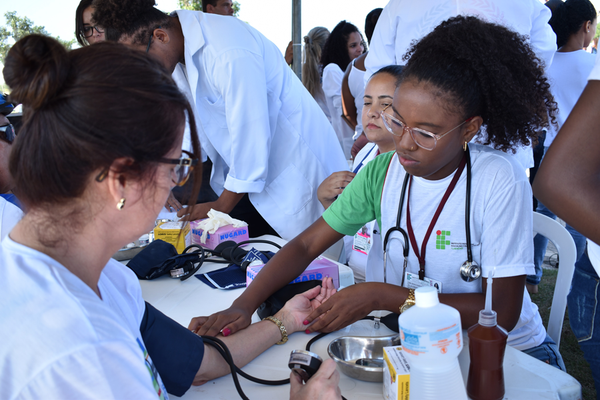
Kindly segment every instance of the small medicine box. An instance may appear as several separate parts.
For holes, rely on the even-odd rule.
[[[410,376],[410,367],[402,351],[402,346],[391,346],[389,347],[384,347],[383,389],[384,400],[409,400]]]
[[[180,255],[186,247],[191,243],[190,234],[190,225],[182,221],[168,221],[160,224],[154,228],[154,239],[160,239],[173,245]]]
[[[191,243],[196,244],[208,249],[214,249],[222,242],[231,240],[237,243],[248,240],[249,236],[248,226],[235,227],[232,225],[228,225],[218,228],[214,234],[207,232],[206,243],[202,243],[201,238],[203,231],[199,226],[199,225],[202,220],[198,220],[190,222],[191,230]]]
[[[339,269],[337,264],[323,257],[318,257],[307,267],[303,273],[290,283],[295,283],[313,280],[321,280],[326,277],[331,277],[333,280],[333,284],[337,290],[339,287]],[[248,266],[246,273],[246,281],[247,287],[254,280],[256,276],[264,266],[264,264],[253,266]]]

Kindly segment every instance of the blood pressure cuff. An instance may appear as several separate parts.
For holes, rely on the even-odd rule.
[[[141,335],[147,350],[163,382],[168,393],[178,396],[182,396],[190,388],[203,359],[204,351],[204,344],[202,338],[187,329],[168,317],[146,302],[145,312],[140,327]]]
[[[192,265],[200,261],[200,253],[197,252],[178,254],[176,248],[171,244],[158,239],[149,244],[139,253],[127,263],[127,267],[133,270],[136,275],[139,279],[148,280],[154,279],[169,273],[172,269],[183,268],[187,263]]]
[[[304,292],[322,284],[322,280],[312,280],[310,281],[300,282],[287,285],[277,291],[267,298],[264,303],[261,304],[257,310],[258,316],[262,319],[267,318],[265,317],[275,315],[285,304],[289,300],[296,295]]]

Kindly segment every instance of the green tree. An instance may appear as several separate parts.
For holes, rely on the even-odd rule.
[[[0,62],[3,62],[9,50],[16,41],[27,35],[35,33],[50,36],[43,26],[36,26],[28,17],[19,17],[15,11],[7,12],[4,15],[8,25],[0,27]],[[68,49],[70,49],[75,42],[75,39],[68,41],[63,40],[58,37],[56,39]]]
[[[202,1],[200,0],[178,0],[178,4],[181,9],[200,11],[202,11]],[[232,7],[234,10],[234,16],[238,16],[240,8],[240,6],[239,2],[235,1],[233,1],[233,3]]]

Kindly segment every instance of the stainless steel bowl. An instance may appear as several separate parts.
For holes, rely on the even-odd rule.
[[[351,378],[373,382],[383,382],[383,348],[389,346],[396,346],[400,344],[399,336],[397,335],[378,337],[358,337],[347,336],[338,338],[332,341],[328,347],[328,353],[331,358],[334,359],[342,371]]]

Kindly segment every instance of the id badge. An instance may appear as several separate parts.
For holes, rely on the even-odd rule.
[[[352,249],[366,255],[368,255],[372,244],[372,240],[369,234],[361,232],[357,232],[354,236],[353,244]],[[364,228],[363,231],[367,231]]]
[[[420,280],[417,274],[409,272],[405,272],[405,287],[411,289],[416,289],[420,287],[427,286],[434,287],[437,289],[438,293],[442,293],[442,283],[443,282],[426,277],[425,276],[424,280]]]

